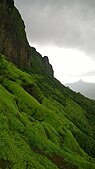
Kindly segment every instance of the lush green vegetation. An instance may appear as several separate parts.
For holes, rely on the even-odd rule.
[[[18,169],[55,169],[64,167],[68,169],[72,168],[87,169],[95,169],[95,131],[95,124],[94,120],[95,118],[94,101],[90,100],[79,94],[74,93],[69,89],[63,86],[60,82],[44,73],[45,74],[38,73],[33,70],[30,75],[16,68],[13,64],[6,61],[4,56],[0,55],[0,168],[3,169],[7,168]]]
[[[40,53],[37,52],[35,48],[31,48],[28,43],[26,38],[25,27],[20,15],[17,10],[14,6],[14,0],[2,0],[0,3],[0,19],[2,24],[0,26],[0,49],[1,53],[5,54],[8,60],[4,56],[0,54],[0,169],[69,169],[95,169],[95,101],[89,99],[85,97],[79,93],[75,93],[61,84],[58,80],[53,77],[53,70],[51,65],[50,65],[47,57],[42,57]],[[9,61],[10,60],[22,69],[22,70],[19,69],[10,62]]]

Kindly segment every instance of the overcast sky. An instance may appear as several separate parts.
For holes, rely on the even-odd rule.
[[[60,75],[59,79],[68,74],[68,76],[85,75],[93,76],[94,78],[95,72],[95,0],[15,0],[15,4],[19,10],[25,22],[27,34],[29,41],[32,46],[36,44],[37,48],[42,54],[47,55],[49,54],[50,60],[53,65],[55,73],[56,71]],[[64,63],[67,63],[66,58],[68,58],[68,63],[69,61],[73,64],[71,68],[69,64],[69,68],[67,73],[63,72],[66,71],[64,67]],[[80,62],[83,57],[84,62],[83,65],[84,69],[81,73],[81,64],[79,67],[77,62],[81,63]],[[58,72],[59,67],[55,65],[58,64],[58,57],[60,61],[59,64],[63,65],[62,66],[60,70]],[[56,47],[57,52],[61,51],[60,55],[60,57],[58,53],[54,52],[55,48]],[[71,72],[72,67],[75,68],[76,69]],[[71,55],[70,52],[70,48],[71,50]],[[54,62],[56,62],[55,64],[54,66]],[[75,71],[76,73],[72,73]],[[67,55],[65,56],[62,55]],[[58,79],[58,74],[57,77]]]

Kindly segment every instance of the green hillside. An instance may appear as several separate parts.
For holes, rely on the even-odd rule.
[[[77,94],[71,91],[67,88],[60,84],[60,82],[46,74],[44,76],[35,74],[30,75],[16,68],[13,64],[6,61],[4,56],[0,55],[0,83],[1,81],[0,90],[0,153],[0,168],[3,169],[7,168],[18,169],[24,169],[28,168],[37,169],[52,169],[63,168],[70,169],[74,168],[85,169],[95,169],[95,162],[94,158],[95,156],[94,149],[95,145],[94,134],[95,128],[93,117],[95,118],[94,113],[90,116],[87,111],[85,107],[83,107]],[[81,96],[85,104],[90,104],[91,100],[84,98],[86,97]],[[77,102],[80,101],[77,104],[71,97],[78,97]],[[42,81],[42,83],[39,82]]]
[[[85,97],[79,93],[74,92],[60,83],[57,79],[54,78],[54,74],[52,66],[49,62],[48,56],[43,57],[37,52],[35,48],[29,46],[26,35],[24,23],[18,11],[14,6],[14,0],[0,0],[0,61],[0,169],[95,169],[95,101],[89,99]]]

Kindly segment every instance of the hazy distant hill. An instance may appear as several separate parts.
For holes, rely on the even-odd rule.
[[[95,83],[88,83],[81,80],[78,80],[80,81],[73,83],[69,83],[65,85],[69,87],[73,90],[79,92],[88,97],[92,99],[95,99]]]

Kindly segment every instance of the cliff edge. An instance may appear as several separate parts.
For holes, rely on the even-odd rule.
[[[4,54],[7,58],[7,59],[11,60],[14,64],[20,67],[26,67],[31,65],[30,60],[31,50],[30,52],[30,47],[29,45],[26,37],[25,26],[20,14],[17,9],[16,9],[14,5],[14,1],[12,0],[0,0],[0,34],[0,53]]]

